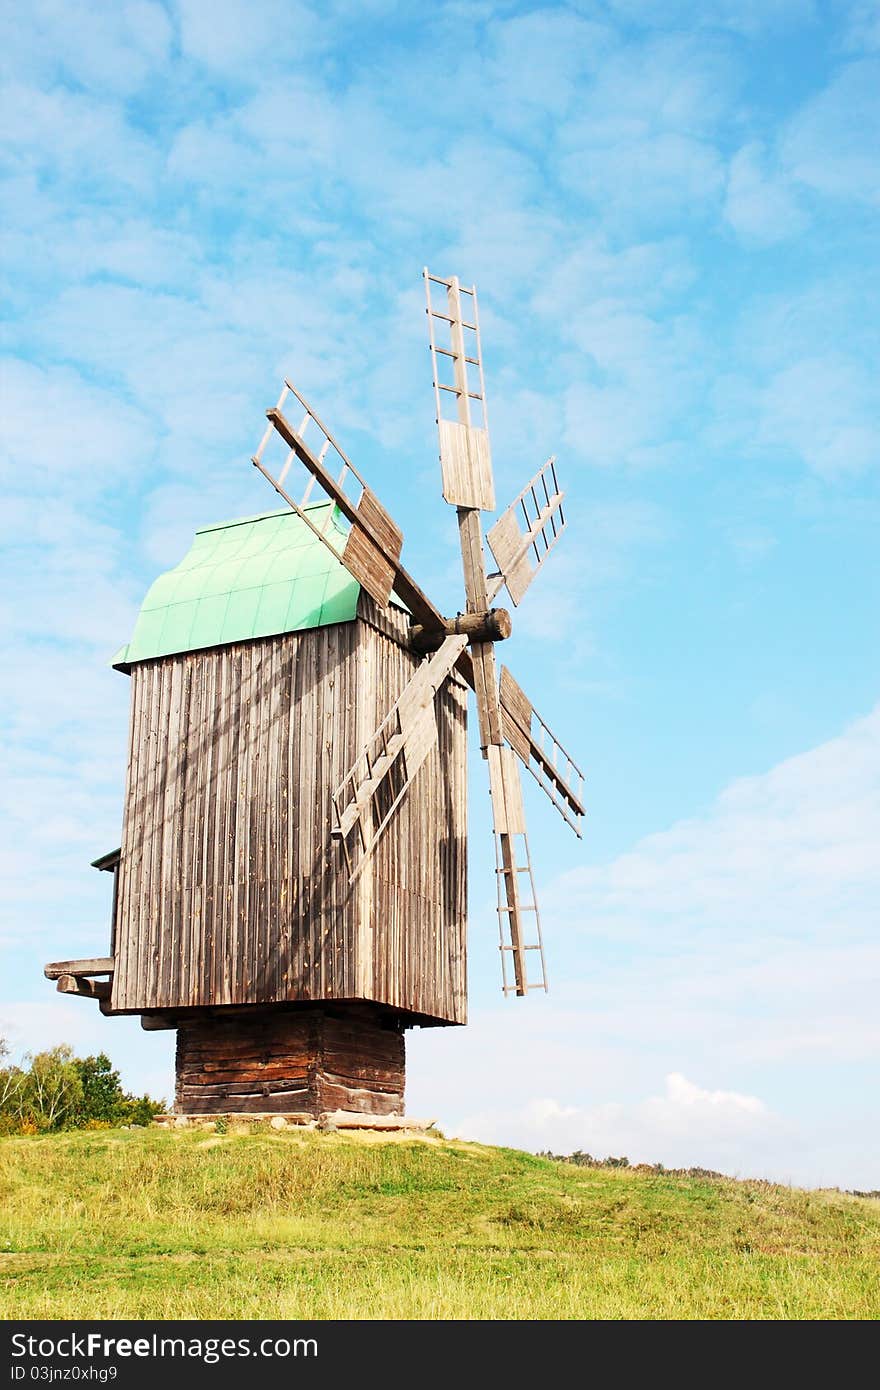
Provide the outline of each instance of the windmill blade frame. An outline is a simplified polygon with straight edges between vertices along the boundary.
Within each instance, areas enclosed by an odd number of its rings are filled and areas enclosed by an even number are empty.
[[[278,404],[266,411],[268,425],[252,462],[284,500],[335,555],[381,607],[387,606],[393,591],[417,620],[427,626],[443,630],[443,616],[400,562],[403,534],[364,479],[296,388],[286,379]],[[305,509],[316,482],[352,526],[342,553],[330,542],[328,518],[323,531],[315,526]],[[285,488],[286,476],[295,457],[311,475],[303,497],[298,503]],[[273,432],[287,445],[288,452],[277,478],[262,459]],[[294,429],[281,410],[290,392],[306,411],[299,429]],[[319,453],[315,453],[303,437],[310,421],[316,425],[324,440]],[[342,462],[339,475],[335,478],[324,463],[330,447]],[[361,489],[357,502],[345,490],[350,473]]]
[[[444,500],[458,507],[495,511],[495,503],[476,288],[462,286],[457,277],[446,278],[434,276],[425,267],[423,274],[425,284],[430,346],[432,357],[436,409]],[[431,284],[444,286],[447,297],[447,313],[435,308],[432,299]],[[455,397],[457,415],[454,420],[444,416],[442,392]],[[440,357],[450,361],[453,372],[453,384],[441,381]],[[437,324],[443,324],[449,331],[449,348],[437,343]],[[461,295],[470,296],[472,320],[465,318],[461,302]],[[478,390],[471,390],[468,366],[475,366],[478,374]],[[475,424],[471,418],[471,401],[480,410],[481,420]],[[473,351],[468,353],[464,333],[473,334]]]
[[[505,738],[578,838],[582,838],[581,821],[586,812],[582,799],[585,775],[536,710],[507,667],[501,666],[500,697]]]
[[[487,542],[500,571],[496,592],[505,584],[515,607],[519,604],[567,525],[563,509],[564,494],[558,486],[555,456],[551,456],[487,532]]]

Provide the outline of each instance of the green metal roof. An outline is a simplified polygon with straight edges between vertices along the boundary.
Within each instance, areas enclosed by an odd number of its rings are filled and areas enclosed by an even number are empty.
[[[355,619],[360,586],[295,512],[284,510],[200,528],[186,557],[153,583],[143,603],[130,642],[117,653],[112,664],[123,669],[138,661],[288,632],[304,630]],[[322,528],[328,508],[333,508],[327,537],[340,553],[346,540],[337,509],[328,501],[306,508],[315,525]]]

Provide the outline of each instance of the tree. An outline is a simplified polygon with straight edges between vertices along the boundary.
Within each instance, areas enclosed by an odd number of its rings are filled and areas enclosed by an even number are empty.
[[[118,1071],[114,1070],[106,1054],[102,1053],[82,1059],[76,1059],[75,1064],[78,1071],[82,1088],[81,1123],[92,1121],[104,1122],[110,1125],[121,1122],[122,1113],[125,1108],[126,1098],[123,1092]]]
[[[21,1068],[8,1062],[11,1052],[8,1042],[4,1038],[0,1038],[0,1132],[16,1126],[19,1120],[18,1107],[25,1076]]]
[[[75,1060],[82,1087],[82,1098],[78,1123],[117,1125],[125,1124],[148,1125],[164,1107],[147,1096],[137,1097],[123,1091],[118,1071],[114,1070],[106,1054]]]
[[[30,1063],[21,1092],[19,1111],[22,1120],[30,1120],[40,1129],[58,1129],[75,1120],[82,1103],[83,1088],[72,1047],[65,1044],[29,1057]]]
[[[137,1097],[123,1091],[118,1071],[114,1070],[106,1053],[77,1059],[71,1047],[64,1045],[23,1058],[23,1066],[11,1065],[9,1044],[0,1037],[0,1133],[57,1130],[94,1126],[148,1125],[165,1106],[146,1095]]]

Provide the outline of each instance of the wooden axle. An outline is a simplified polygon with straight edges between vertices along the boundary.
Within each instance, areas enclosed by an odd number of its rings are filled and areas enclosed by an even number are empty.
[[[503,608],[494,608],[486,611],[460,614],[455,619],[442,619],[443,627],[414,624],[410,630],[411,648],[420,653],[427,653],[438,649],[446,638],[453,635],[466,635],[471,643],[481,643],[505,640],[511,634],[512,624],[509,612]]]

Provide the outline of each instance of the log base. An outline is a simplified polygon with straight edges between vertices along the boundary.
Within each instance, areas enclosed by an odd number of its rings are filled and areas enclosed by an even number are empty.
[[[398,1019],[376,1006],[339,1004],[332,1007],[312,1006],[289,1010],[274,1008],[223,1017],[198,1018],[177,1029],[175,1113],[180,1115],[267,1114],[318,1116],[337,1110],[374,1115],[402,1115],[404,1110],[405,1050],[402,1026]]]

